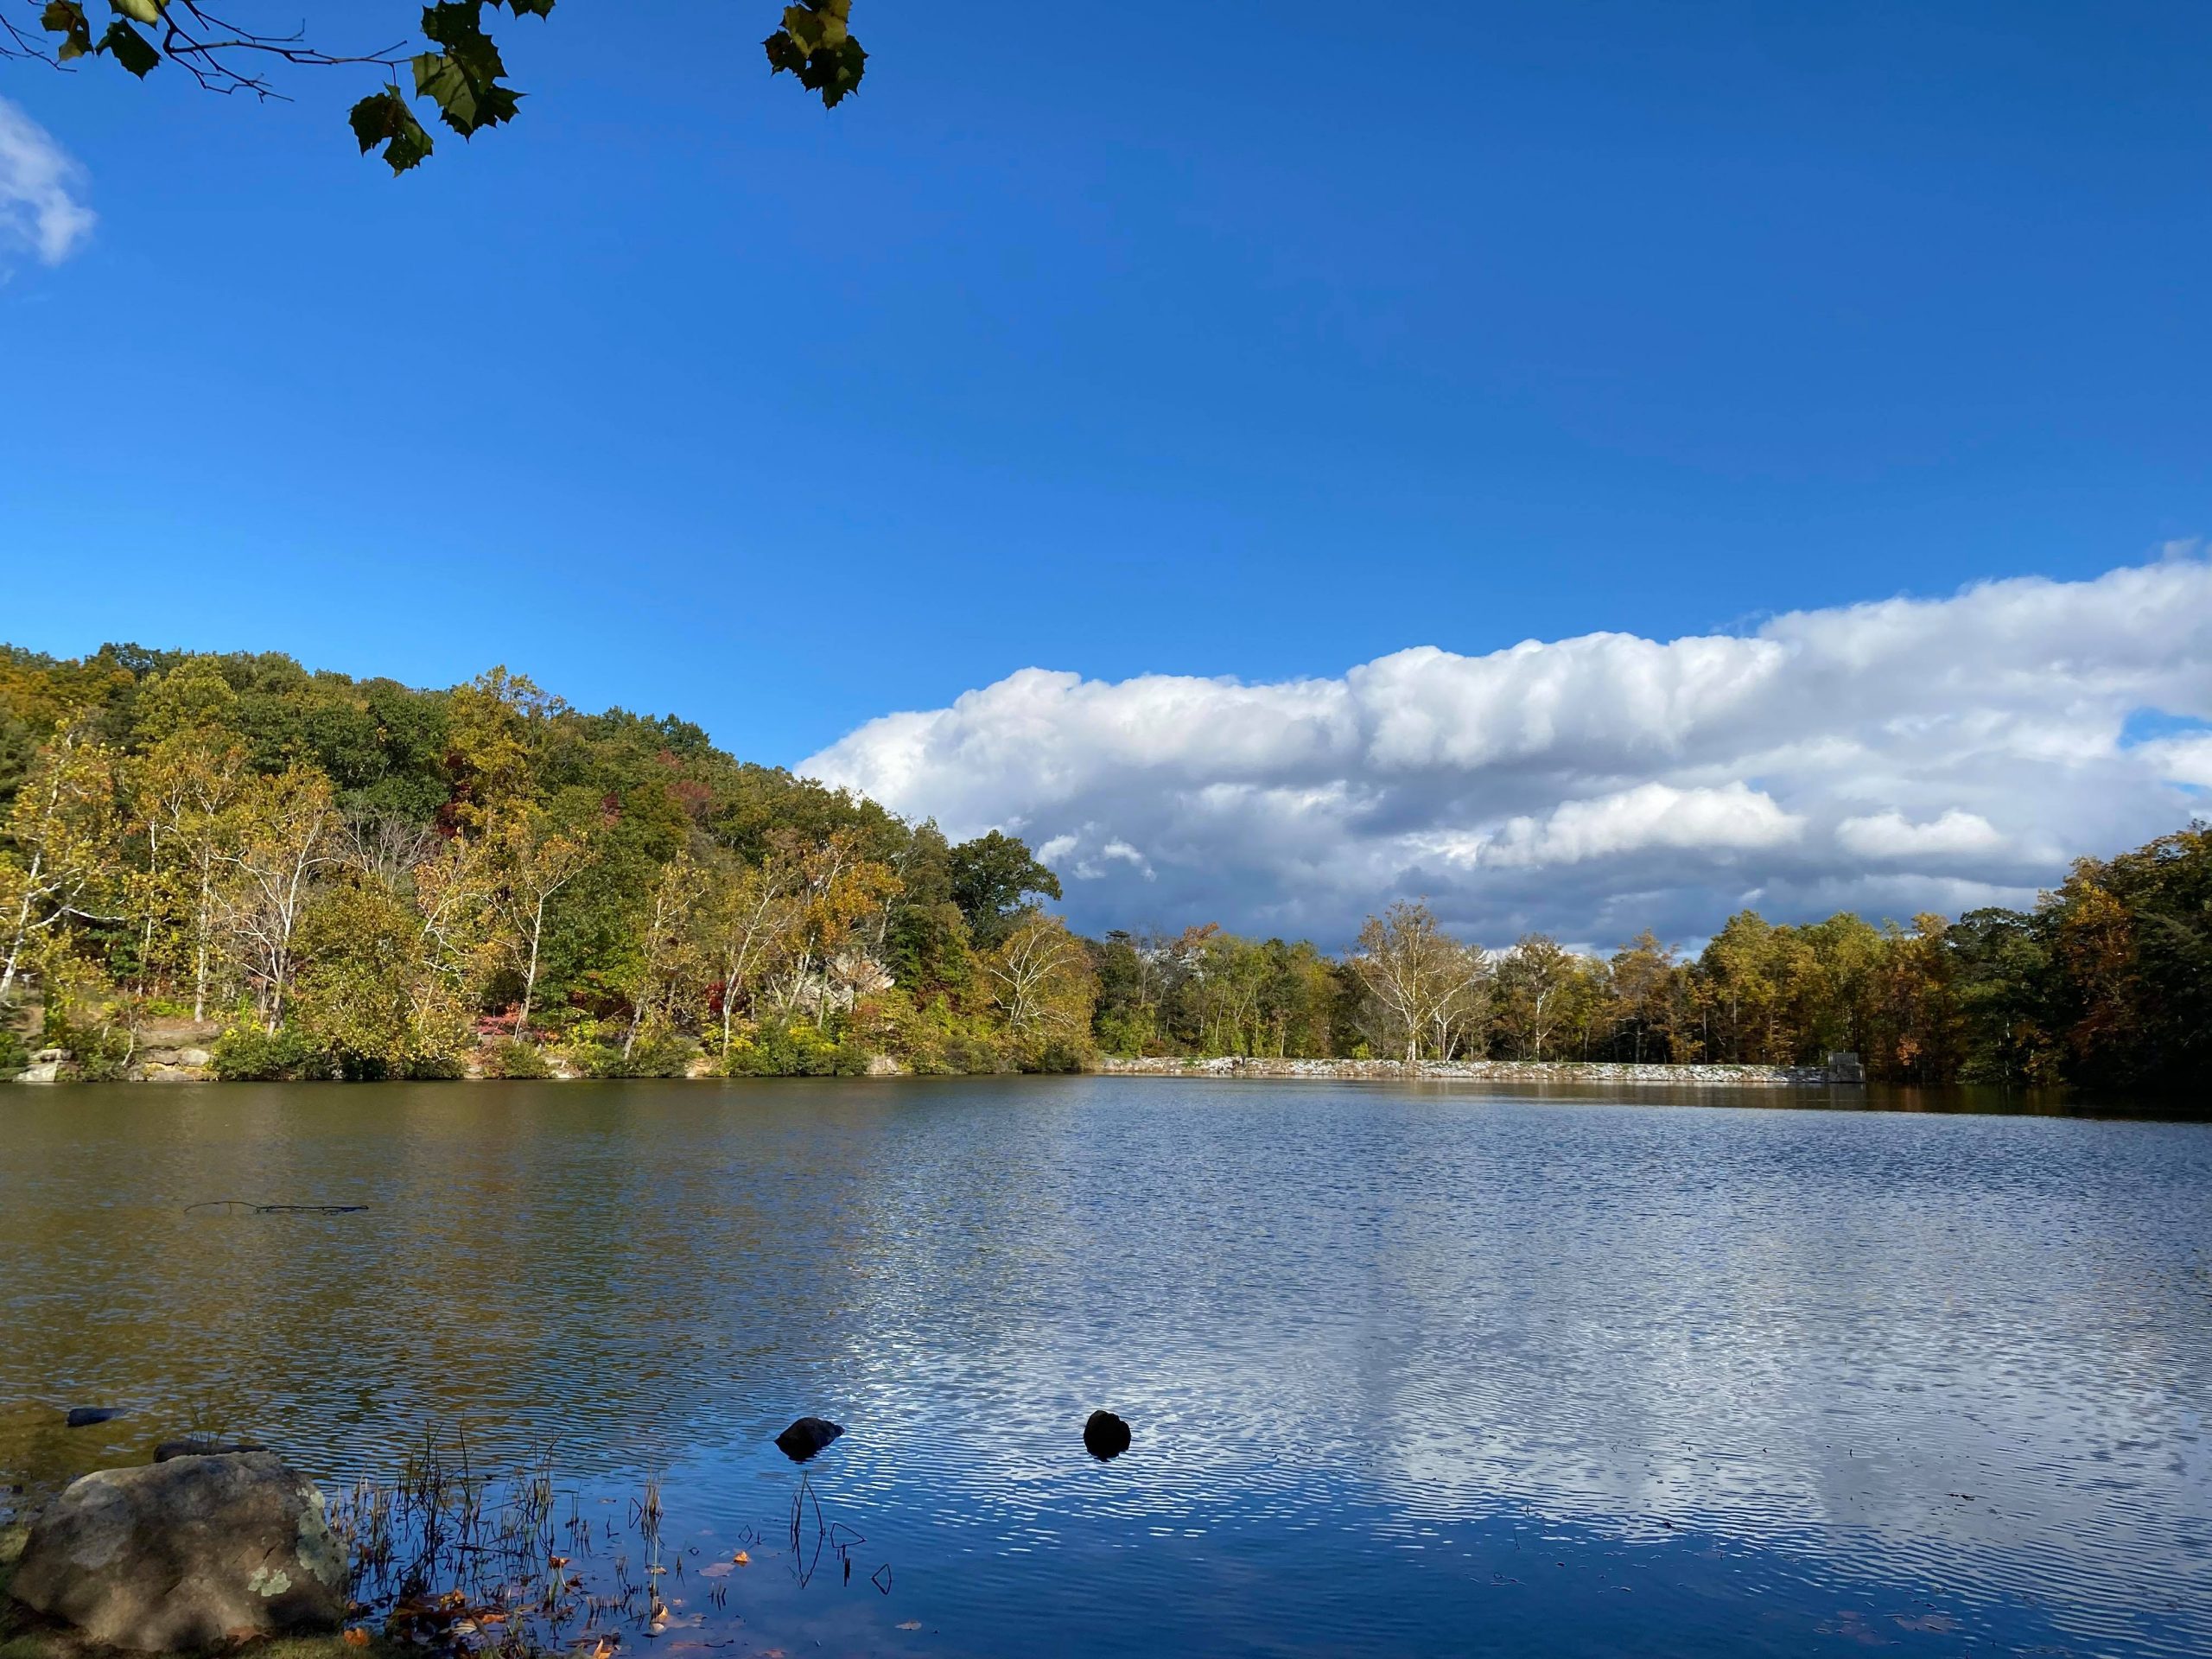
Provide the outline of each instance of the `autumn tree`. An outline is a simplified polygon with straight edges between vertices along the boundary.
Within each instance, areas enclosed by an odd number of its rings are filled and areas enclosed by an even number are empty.
[[[52,944],[66,924],[113,918],[110,907],[122,888],[114,755],[111,750],[67,730],[40,751],[9,812],[0,848],[0,929],[6,955],[0,958],[0,1007],[8,1004],[40,946]]]
[[[1447,937],[1426,904],[1401,901],[1364,923],[1351,960],[1366,993],[1363,1019],[1372,1041],[1379,1050],[1399,1053],[1407,1065],[1416,1063],[1427,1053],[1446,1059],[1480,1027],[1485,1001],[1488,967],[1484,953]]]
[[[1533,933],[1525,936],[1502,955],[1496,969],[1497,1022],[1501,1032],[1517,1058],[1543,1061],[1564,1021],[1582,972],[1576,958],[1548,934]]]
[[[333,871],[302,924],[296,1022],[318,1046],[360,1075],[414,1075],[452,1070],[473,1037],[474,995],[498,955],[496,847],[480,838],[445,837],[380,815],[354,815],[334,836]]]
[[[1703,1052],[1707,1058],[1736,1062],[1771,1051],[1778,997],[1769,970],[1773,928],[1754,912],[1745,911],[1732,916],[1711,938],[1699,958],[1696,987]]]
[[[1268,976],[1268,965],[1257,943],[1217,929],[1210,931],[1192,947],[1186,983],[1198,1024],[1202,1052],[1252,1054],[1257,1046],[1262,1001]]]
[[[1030,1063],[1041,1063],[1058,1054],[1072,1056],[1087,1044],[1097,992],[1086,952],[1059,918],[1032,913],[1018,923],[986,958],[986,975],[1012,1040]]]
[[[1310,941],[1288,942],[1272,938],[1259,947],[1265,963],[1265,977],[1261,994],[1254,1052],[1271,1052],[1277,1057],[1320,1058],[1330,1053],[1333,1033],[1333,1012],[1339,986],[1330,963]]]
[[[1686,1035],[1687,988],[1674,951],[1647,929],[1615,954],[1608,964],[1610,1001],[1616,1028],[1628,1040],[1630,1062],[1674,1060]]]
[[[2101,872],[2088,860],[2078,863],[2061,893],[2056,943],[2072,993],[2075,1015],[2068,1037],[2079,1059],[2092,1067],[2117,1070],[2117,1055],[2136,1038],[2140,996],[2136,977],[2135,925],[2126,906],[2100,879]]]
[[[148,906],[145,956],[152,957],[156,920],[165,913],[174,926],[192,989],[193,1019],[205,1020],[216,954],[220,880],[242,826],[238,810],[249,781],[244,751],[235,739],[219,730],[184,729],[165,737],[130,766],[132,810],[145,839],[149,877],[156,890]]]
[[[235,831],[226,838],[217,857],[226,876],[218,891],[218,925],[232,958],[249,979],[267,1030],[275,1033],[283,1020],[294,966],[296,938],[311,898],[315,874],[335,861],[338,817],[329,779],[320,772],[294,766],[276,776],[253,779],[242,791],[235,810]]]
[[[2182,1087],[2212,1069],[2212,828],[2201,822],[2109,859],[2082,861],[2057,893],[2047,896],[2038,924],[2050,939],[2059,975],[2058,1015],[2071,1037],[2070,1073],[2101,1086]]]
[[[565,707],[527,678],[500,666],[453,690],[448,698],[447,765],[451,774],[451,798],[444,815],[454,827],[466,832],[480,832],[494,817],[530,806],[537,798],[535,759],[547,726]]]
[[[621,1048],[626,1059],[632,1053],[640,1033],[651,1020],[660,1025],[671,1024],[689,984],[696,979],[701,957],[699,921],[710,889],[710,872],[686,848],[664,866],[643,909],[638,930],[638,946],[630,988],[632,1007]]]
[[[887,863],[866,857],[860,836],[844,829],[810,843],[793,835],[779,836],[773,855],[790,868],[794,905],[791,930],[775,994],[783,1013],[810,1012],[819,1030],[838,1007],[849,1007],[860,986],[890,982],[868,947],[884,908],[899,891],[899,880]]]
[[[583,831],[558,830],[542,810],[518,807],[493,820],[487,831],[497,870],[490,900],[502,925],[500,938],[508,962],[521,981],[513,1033],[518,1040],[529,1041],[529,1020],[540,970],[550,912],[555,899],[591,865],[594,853],[589,835]]]
[[[796,948],[804,908],[795,892],[796,874],[788,857],[774,855],[757,865],[723,853],[709,862],[696,921],[701,951],[717,983],[721,1050],[727,1054],[734,1042],[736,1010],[746,1005],[785,955]]]

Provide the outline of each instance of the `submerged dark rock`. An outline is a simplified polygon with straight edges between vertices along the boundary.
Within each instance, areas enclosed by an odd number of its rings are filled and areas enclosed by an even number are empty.
[[[97,1425],[109,1421],[124,1414],[121,1408],[76,1408],[68,1409],[65,1426],[73,1428]]]
[[[1085,1423],[1083,1436],[1086,1450],[1102,1461],[1112,1459],[1128,1450],[1132,1441],[1131,1431],[1126,1421],[1112,1412],[1101,1409],[1093,1412]]]
[[[96,1643],[143,1651],[193,1650],[280,1634],[336,1629],[347,1608],[345,1553],[327,1526],[322,1493],[266,1452],[215,1457],[187,1457],[145,1467],[97,1471],[73,1483],[33,1524],[10,1591],[32,1611],[71,1624]]]
[[[821,1418],[804,1415],[794,1421],[776,1438],[775,1445],[793,1462],[804,1462],[814,1457],[844,1433],[842,1427]]]
[[[158,1465],[180,1458],[219,1456],[264,1452],[268,1449],[258,1443],[188,1438],[160,1442],[156,1448],[153,1460]]]

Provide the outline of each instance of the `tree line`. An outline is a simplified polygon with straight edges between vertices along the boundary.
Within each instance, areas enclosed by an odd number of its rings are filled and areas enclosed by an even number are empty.
[[[1402,901],[1366,923],[1352,951],[1333,961],[1309,944],[1247,939],[1205,926],[1173,937],[1114,934],[1092,949],[1098,966],[1097,1039],[1107,1052],[1316,1058],[1348,1055],[1399,1060],[1475,1058],[1818,1065],[1840,1051],[1857,1054],[1870,1079],[1903,1084],[2167,1090],[2198,1086],[2212,1073],[2212,830],[2197,824],[2109,860],[2084,859],[2031,911],[1980,908],[1954,920],[1931,914],[1878,925],[1847,913],[1802,926],[1772,923],[1747,910],[1728,918],[1696,956],[1685,956],[1647,931],[1606,956],[1575,952],[1541,932],[1492,951],[1452,939],[1425,904]]]
[[[192,654],[114,645],[73,661],[0,647],[0,1071],[43,1044],[67,1050],[79,1075],[122,1075],[151,1030],[219,1027],[215,1067],[235,1077],[640,1075],[855,1072],[887,1060],[924,1073],[1072,1069],[1094,1053],[1811,1064],[1849,1050],[1880,1080],[2181,1087],[2203,1072],[2212,997],[2212,834],[2197,825],[2109,861],[2085,860],[2035,907],[1875,925],[1847,914],[1804,926],[1733,916],[1691,957],[1645,932],[1607,956],[1577,952],[1541,934],[1491,951],[1453,939],[1424,904],[1392,904],[1338,957],[1306,942],[1245,939],[1212,925],[1084,940],[1042,907],[1061,887],[1021,840],[995,831],[959,843],[864,798],[730,757],[686,721],[578,710],[504,668],[444,691],[312,671],[278,654]]]

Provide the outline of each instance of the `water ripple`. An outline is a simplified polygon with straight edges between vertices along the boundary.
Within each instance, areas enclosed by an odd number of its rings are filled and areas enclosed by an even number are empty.
[[[593,1498],[661,1472],[673,1522],[720,1541],[784,1528],[798,1475],[767,1441],[802,1410],[849,1426],[806,1477],[828,1512],[869,1541],[853,1585],[747,1578],[748,1628],[804,1629],[836,1650],[958,1653],[1847,1652],[1866,1644],[2157,1656],[2212,1651],[2212,1475],[2202,1427],[2212,1385],[2212,1130],[2200,1125],[1529,1100],[1463,1090],[1065,1079],[919,1084],[586,1085],[78,1091],[11,1106],[0,1195],[14,1271],[0,1290],[0,1464],[45,1484],[183,1427],[260,1432],[322,1476],[379,1471],[427,1425],[461,1430],[487,1461],[543,1446]],[[269,1202],[370,1204],[351,1216],[186,1217],[185,1204],[236,1192]],[[1105,1465],[1084,1453],[1078,1427],[1102,1404],[1135,1426],[1133,1450]],[[51,1408],[85,1402],[132,1408],[99,1430],[61,1431]],[[880,1558],[893,1569],[891,1595],[861,1582]]]

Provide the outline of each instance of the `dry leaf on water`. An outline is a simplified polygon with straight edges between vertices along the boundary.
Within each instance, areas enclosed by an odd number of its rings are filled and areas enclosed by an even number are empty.
[[[743,1550],[739,1550],[732,1557],[734,1565],[751,1565],[751,1559],[748,1553]]]
[[[918,1620],[910,1620],[900,1623],[896,1628],[901,1630],[907,1631],[919,1630],[922,1627],[922,1623]]]

